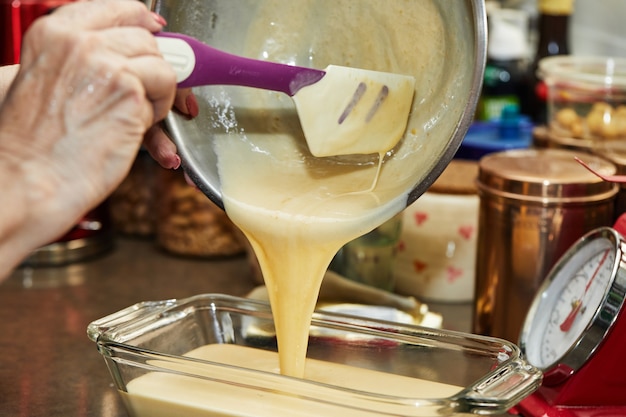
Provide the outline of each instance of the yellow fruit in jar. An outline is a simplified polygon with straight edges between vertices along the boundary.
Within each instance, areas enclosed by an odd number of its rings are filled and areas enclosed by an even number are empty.
[[[612,115],[612,107],[605,103],[595,103],[586,118],[587,125],[590,131],[593,135],[603,137],[607,134],[611,135],[611,131],[605,126],[611,123]]]
[[[579,116],[573,109],[569,108],[565,108],[558,111],[555,118],[558,123],[563,127],[568,129],[579,120]]]
[[[584,126],[583,122],[580,117],[575,121],[573,122],[569,129],[572,137],[580,139],[584,137]]]

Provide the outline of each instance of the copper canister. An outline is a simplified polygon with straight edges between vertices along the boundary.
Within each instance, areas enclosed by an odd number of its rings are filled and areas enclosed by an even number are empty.
[[[517,342],[525,316],[539,285],[560,256],[582,235],[595,228],[612,224],[615,196],[619,188],[614,184],[602,181],[583,167],[573,158],[580,153],[568,150],[548,149],[527,149],[501,152],[485,156],[480,162],[477,184],[480,200],[476,271],[476,292],[473,325],[474,333],[498,337]],[[597,156],[584,154],[584,160],[602,173],[613,174],[616,170],[615,165]]]

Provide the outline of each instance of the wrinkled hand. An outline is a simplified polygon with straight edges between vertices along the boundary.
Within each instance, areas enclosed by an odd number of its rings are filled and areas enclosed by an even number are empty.
[[[161,57],[152,33],[162,29],[162,19],[149,12],[140,1],[105,0],[96,2],[78,2],[63,6],[50,15],[36,20],[23,39],[20,69],[0,108],[0,173],[11,172],[13,187],[18,188],[16,206],[28,209],[20,214],[24,237],[30,232],[37,236],[19,242],[25,246],[47,243],[67,230],[87,211],[107,197],[126,175],[145,135],[147,147],[160,164],[171,168],[178,164],[174,146],[161,131],[151,127],[164,118],[176,100],[178,106],[189,114],[190,91],[181,91],[176,98],[176,84],[173,69]]]

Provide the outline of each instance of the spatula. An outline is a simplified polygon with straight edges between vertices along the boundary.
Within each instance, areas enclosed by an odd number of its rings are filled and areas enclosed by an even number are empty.
[[[214,48],[186,35],[162,32],[157,34],[158,46],[165,59],[174,67],[179,87],[190,87],[206,85],[232,85],[252,87],[285,93],[294,100],[307,144],[312,154],[319,157],[354,154],[382,154],[393,148],[402,137],[407,125],[415,88],[415,79],[411,76],[331,65],[321,70],[241,57]]]

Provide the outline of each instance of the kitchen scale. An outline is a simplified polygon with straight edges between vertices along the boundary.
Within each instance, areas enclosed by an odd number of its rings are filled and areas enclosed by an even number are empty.
[[[590,232],[578,240],[559,260],[546,278],[532,304],[525,321],[520,339],[520,346],[528,362],[545,372],[541,387],[517,406],[510,412],[527,417],[607,417],[626,416],[626,314],[623,310],[626,290],[626,214],[622,214],[612,227],[601,227]]]

